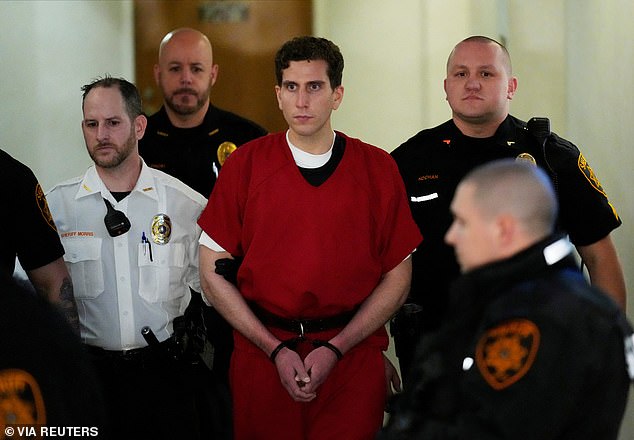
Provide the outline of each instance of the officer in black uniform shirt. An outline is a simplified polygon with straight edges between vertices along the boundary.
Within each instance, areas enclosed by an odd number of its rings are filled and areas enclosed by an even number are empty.
[[[4,234],[3,243],[0,247],[0,277],[11,278],[15,270],[16,256],[36,291],[51,302],[58,305],[74,329],[79,332],[79,325],[76,306],[74,299],[71,279],[63,259],[64,251],[42,189],[31,169],[14,158],[4,151],[0,149],[0,200],[3,206],[4,215],[0,216],[0,230]]]
[[[486,37],[471,37],[457,44],[448,60],[445,88],[453,119],[437,127],[421,131],[392,152],[404,180],[413,215],[423,235],[423,242],[413,256],[412,284],[409,301],[391,324],[403,376],[407,374],[420,333],[436,330],[443,321],[448,299],[448,285],[460,273],[452,251],[442,240],[452,220],[449,205],[458,182],[466,173],[478,165],[500,158],[511,157],[534,162],[548,172],[555,185],[560,206],[559,227],[569,235],[586,264],[592,283],[611,295],[621,307],[625,307],[625,283],[618,258],[609,233],[622,223],[607,197],[596,176],[576,146],[554,134],[549,135],[546,142],[527,130],[526,124],[508,114],[509,105],[517,86],[517,79],[511,75],[510,56],[502,45]]]
[[[210,102],[210,91],[218,76],[218,65],[213,64],[211,44],[205,35],[193,29],[179,29],[167,34],[162,41],[159,51],[159,63],[154,67],[155,78],[164,95],[164,104],[158,112],[148,118],[147,132],[139,145],[141,154],[148,165],[174,176],[205,196],[209,197],[219,171],[227,156],[240,145],[267,133],[265,129],[253,122],[235,114],[215,107]]]
[[[165,106],[148,118],[149,131],[141,141],[141,154],[150,166],[161,170],[177,178],[207,197],[211,192],[219,171],[228,155],[236,148],[246,142],[266,134],[265,130],[248,120],[210,104],[201,125],[189,128],[182,128],[172,125]]]
[[[392,417],[379,439],[559,439],[617,439],[626,404],[634,366],[634,350],[632,330],[619,306],[607,295],[589,285],[576,266],[571,244],[565,236],[553,234],[557,208],[556,198],[548,176],[539,168],[509,158],[481,166],[467,176],[458,187],[451,208],[454,220],[444,239],[454,248],[463,274],[452,285],[450,310],[438,332],[423,337],[403,394],[394,402]]]
[[[195,29],[181,28],[168,33],[160,43],[158,64],[154,66],[155,79],[163,94],[164,104],[158,112],[148,118],[148,125],[144,136],[139,143],[139,152],[149,166],[163,171],[179,179],[206,197],[210,195],[219,172],[227,156],[239,146],[251,140],[266,134],[266,130],[255,123],[233,113],[217,108],[210,103],[210,91],[218,76],[218,65],[213,64],[212,46],[205,35]],[[231,428],[228,385],[228,368],[233,343],[231,326],[211,307],[204,307],[203,312],[208,334],[215,347],[213,366],[213,374],[215,378],[207,388],[214,388],[211,393],[214,438],[225,438],[230,436],[223,428]],[[196,310],[203,306],[200,293],[193,292],[187,315],[194,316]]]

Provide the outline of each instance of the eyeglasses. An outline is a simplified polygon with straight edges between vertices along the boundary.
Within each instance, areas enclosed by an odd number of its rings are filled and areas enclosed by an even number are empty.
[[[128,232],[131,226],[130,221],[122,211],[116,210],[108,200],[103,199],[105,204],[107,208],[107,212],[104,218],[105,226],[110,236],[115,237],[119,236]]]

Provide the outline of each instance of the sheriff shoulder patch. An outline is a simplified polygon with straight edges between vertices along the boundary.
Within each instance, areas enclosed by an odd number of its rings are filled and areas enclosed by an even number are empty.
[[[476,363],[481,374],[488,384],[496,390],[505,389],[519,380],[530,370],[538,350],[540,341],[540,333],[538,328],[533,322],[523,319],[518,319],[505,322],[488,330],[480,339],[476,348]]]
[[[50,227],[57,232],[57,229],[53,219],[46,200],[45,195],[39,183],[35,187],[35,194],[36,202],[40,210],[42,216]]]
[[[579,154],[578,161],[578,165],[579,169],[583,174],[589,182],[593,188],[607,198],[607,195],[602,187],[602,186],[594,172],[587,162],[583,154]]]
[[[26,371],[17,369],[0,370],[0,439],[4,438],[6,425],[11,424],[31,425],[36,424],[41,425],[46,423],[46,415],[43,397],[38,384],[34,377]]]

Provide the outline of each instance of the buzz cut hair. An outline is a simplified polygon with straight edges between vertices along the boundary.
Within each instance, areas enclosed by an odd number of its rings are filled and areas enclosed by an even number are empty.
[[[461,41],[454,47],[449,56],[447,60],[447,65],[446,67],[448,72],[450,62],[452,58],[457,47],[463,43],[467,43],[471,42],[483,44],[493,44],[499,47],[502,51],[505,69],[510,77],[512,74],[512,64],[510,55],[508,50],[503,44],[492,38],[485,36],[479,35],[475,35],[466,38]]]
[[[558,214],[558,204],[555,191],[552,182],[544,170],[531,163],[514,159],[500,159],[488,163],[476,168],[466,175],[461,183],[470,185],[474,188],[473,197],[476,205],[483,215],[491,217],[504,214],[509,214],[518,219],[526,231],[537,237],[542,237],[554,232]]]

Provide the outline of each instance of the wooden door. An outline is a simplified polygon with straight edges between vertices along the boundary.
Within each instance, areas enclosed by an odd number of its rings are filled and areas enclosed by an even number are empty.
[[[211,100],[214,105],[234,112],[255,121],[271,132],[285,130],[287,126],[277,105],[274,90],[275,81],[274,66],[274,54],[284,42],[295,36],[312,34],[312,0],[263,0],[241,1],[226,0],[206,1],[176,0],[134,0],[136,83],[143,97],[145,113],[151,114],[158,110],[162,103],[162,96],[153,78],[153,67],[157,60],[160,41],[167,32],[180,27],[192,27],[206,34],[212,43],[214,62],[219,65],[219,77],[211,92]]]

